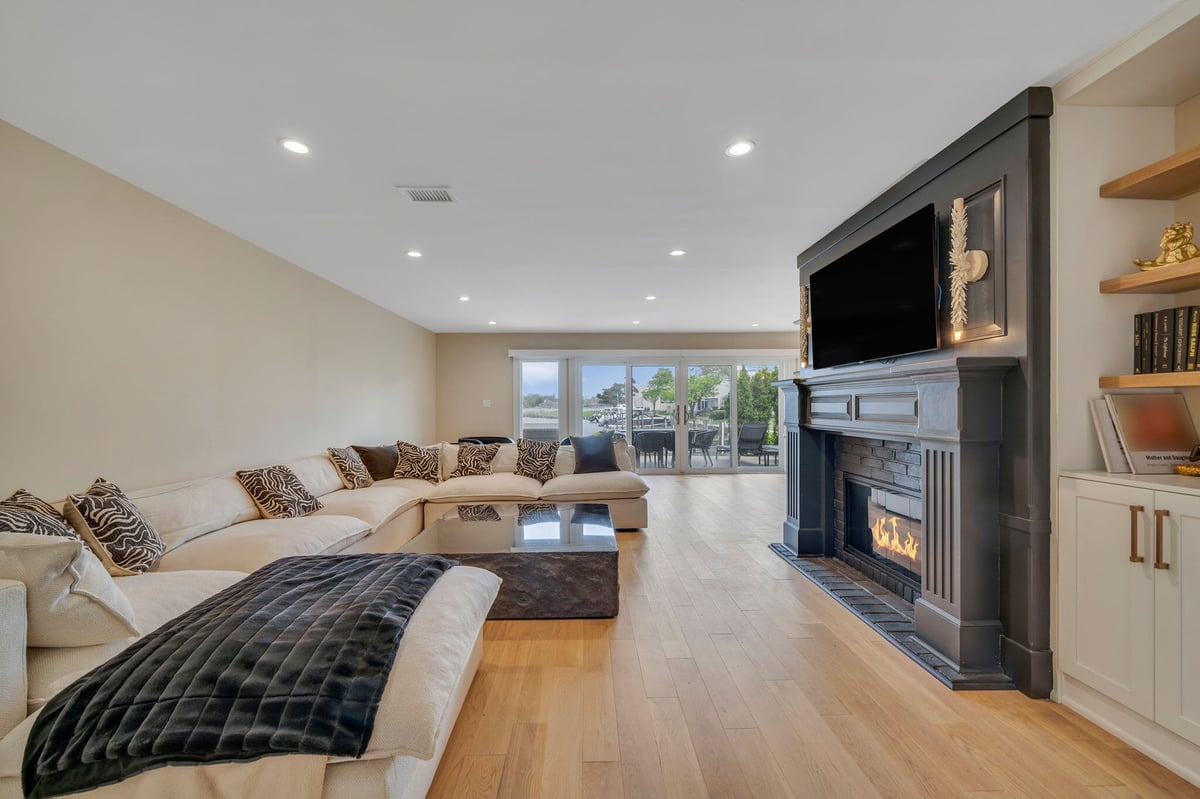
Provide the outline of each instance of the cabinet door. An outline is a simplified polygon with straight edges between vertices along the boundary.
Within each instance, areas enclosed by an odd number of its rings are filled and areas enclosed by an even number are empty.
[[[1155,721],[1195,744],[1200,744],[1200,498],[1156,492],[1156,507],[1170,512],[1163,520],[1162,561],[1168,568],[1155,570],[1156,658],[1156,705]],[[1147,557],[1148,562],[1155,561],[1154,533],[1152,529]]]
[[[1059,490],[1059,555],[1061,626],[1059,638],[1064,672],[1150,719],[1154,714],[1155,611],[1152,543],[1147,535],[1153,531],[1154,491],[1091,481],[1063,478]],[[1137,553],[1145,562],[1131,562],[1131,524],[1137,535]]]

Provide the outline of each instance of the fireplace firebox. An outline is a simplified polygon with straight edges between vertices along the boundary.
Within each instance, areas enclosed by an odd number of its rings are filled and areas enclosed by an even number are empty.
[[[922,523],[921,498],[892,489],[871,484],[846,477],[844,486],[845,506],[845,548],[841,557],[911,602],[921,594]]]

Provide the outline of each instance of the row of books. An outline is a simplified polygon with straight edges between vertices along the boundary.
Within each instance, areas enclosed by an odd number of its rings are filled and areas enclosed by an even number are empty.
[[[1137,314],[1134,318],[1134,374],[1150,373],[1196,371],[1200,366],[1198,362],[1198,351],[1200,343],[1200,306],[1185,306]]]
[[[1110,394],[1089,401],[1092,416],[1107,471],[1117,473],[1153,474],[1173,472],[1175,465],[1189,463],[1192,450],[1198,441],[1195,425],[1184,395],[1174,393],[1156,392],[1150,393]]]

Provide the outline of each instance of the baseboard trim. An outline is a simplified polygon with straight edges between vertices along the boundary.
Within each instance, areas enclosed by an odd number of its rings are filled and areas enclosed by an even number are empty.
[[[1071,709],[1148,757],[1200,788],[1200,748],[1069,676],[1064,673],[1061,686],[1062,704]]]

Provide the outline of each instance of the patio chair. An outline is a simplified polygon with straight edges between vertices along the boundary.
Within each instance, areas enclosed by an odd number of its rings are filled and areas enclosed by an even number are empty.
[[[693,453],[700,451],[704,457],[705,464],[710,466],[714,464],[711,451],[716,436],[719,431],[718,429],[697,431],[691,438],[689,445],[689,464],[690,466]]]
[[[761,423],[748,423],[742,425],[739,431],[737,446],[739,455],[753,455],[761,458],[763,451],[763,446],[766,436],[768,425]]]

